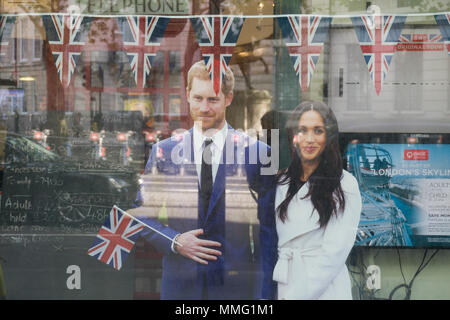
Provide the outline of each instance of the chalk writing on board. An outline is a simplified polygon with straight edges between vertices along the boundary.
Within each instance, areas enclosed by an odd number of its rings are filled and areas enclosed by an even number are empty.
[[[30,199],[29,200],[30,196],[24,195],[26,196],[14,196],[6,197],[3,205],[4,209],[9,210],[15,210],[28,211],[32,209],[32,203]]]

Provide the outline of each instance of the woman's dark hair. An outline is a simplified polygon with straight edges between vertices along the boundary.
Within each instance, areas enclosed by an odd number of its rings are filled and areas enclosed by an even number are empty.
[[[294,138],[297,134],[298,130],[299,121],[304,112],[311,111],[317,111],[321,116],[324,123],[326,134],[326,145],[321,157],[320,162],[318,166],[308,179],[309,183],[309,190],[303,199],[310,197],[314,208],[319,213],[319,221],[320,227],[325,227],[333,214],[337,215],[339,209],[344,209],[345,205],[345,200],[343,191],[340,183],[342,172],[342,160],[339,147],[338,134],[339,133],[337,121],[335,116],[331,109],[325,104],[321,102],[313,102],[307,101],[300,104],[293,110],[287,121],[286,127],[288,143],[291,155],[291,162],[287,169],[282,170],[277,176],[277,182],[280,184],[289,184],[285,200],[278,206],[277,211],[282,222],[287,219],[287,209],[290,202],[300,189],[302,185],[300,180],[303,175],[303,171],[300,153],[296,144],[294,144]]]

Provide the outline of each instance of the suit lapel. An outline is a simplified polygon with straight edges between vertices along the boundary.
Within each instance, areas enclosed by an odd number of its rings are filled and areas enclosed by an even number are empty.
[[[287,223],[280,222],[278,215],[277,218],[277,227],[279,240],[278,245],[282,246],[289,241],[301,235],[317,229],[320,227],[319,223],[319,216],[312,203],[310,197],[303,199],[304,196],[308,193],[309,187],[309,182],[306,182],[301,188],[291,201],[287,211],[288,215],[288,219]],[[287,191],[288,185],[281,185],[285,190],[281,193],[284,197]],[[280,192],[280,184],[276,192]]]

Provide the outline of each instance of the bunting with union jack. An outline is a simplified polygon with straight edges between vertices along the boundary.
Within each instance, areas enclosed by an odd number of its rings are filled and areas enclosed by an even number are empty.
[[[139,222],[128,215],[122,213],[118,207],[114,206],[97,235],[91,247],[88,251],[89,255],[94,257],[106,264],[111,265],[115,270],[120,270],[126,258],[132,249],[139,234],[143,229],[145,225]]]
[[[200,47],[200,50],[213,83],[213,87],[216,94],[219,94],[222,84],[222,80],[224,75],[228,69],[231,58],[242,28],[244,21],[244,17],[225,16],[215,17],[202,17],[190,19]]]
[[[376,94],[379,95],[381,91],[382,83],[386,77],[400,36],[407,16],[398,16],[364,15],[351,17],[352,22],[363,54],[364,59],[368,67],[370,76],[375,88]]]
[[[144,88],[151,70],[153,61],[156,56],[157,51],[161,50],[160,46],[166,29],[169,22],[170,18],[151,16],[127,16],[117,18],[122,35],[124,49],[129,59],[130,65],[138,89]]]
[[[0,16],[0,55],[4,55],[4,54],[9,43],[10,35],[14,26],[15,18],[14,16]]]
[[[445,13],[447,14],[441,14],[435,15],[435,19],[440,29],[442,35],[444,39],[447,49],[448,54],[450,55],[450,13]]]
[[[72,76],[78,63],[81,52],[83,50],[85,37],[93,18],[87,17],[83,17],[79,15],[63,15],[53,14],[51,15],[45,15],[42,17],[44,26],[49,44],[55,63],[59,78],[64,88],[66,88],[70,86]]]
[[[302,91],[306,91],[310,85],[311,79],[320,56],[324,43],[328,37],[328,33],[332,18],[328,17],[294,15],[290,16],[277,18],[286,47],[288,51]]]

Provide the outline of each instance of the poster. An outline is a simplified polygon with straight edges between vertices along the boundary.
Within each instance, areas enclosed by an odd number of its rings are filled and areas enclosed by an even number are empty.
[[[450,156],[450,145],[444,144],[350,144],[347,149],[346,157],[347,163],[347,170],[355,176],[359,184],[363,203],[361,218],[356,241],[356,245],[370,246],[433,247],[450,247],[450,168],[448,160]]]

